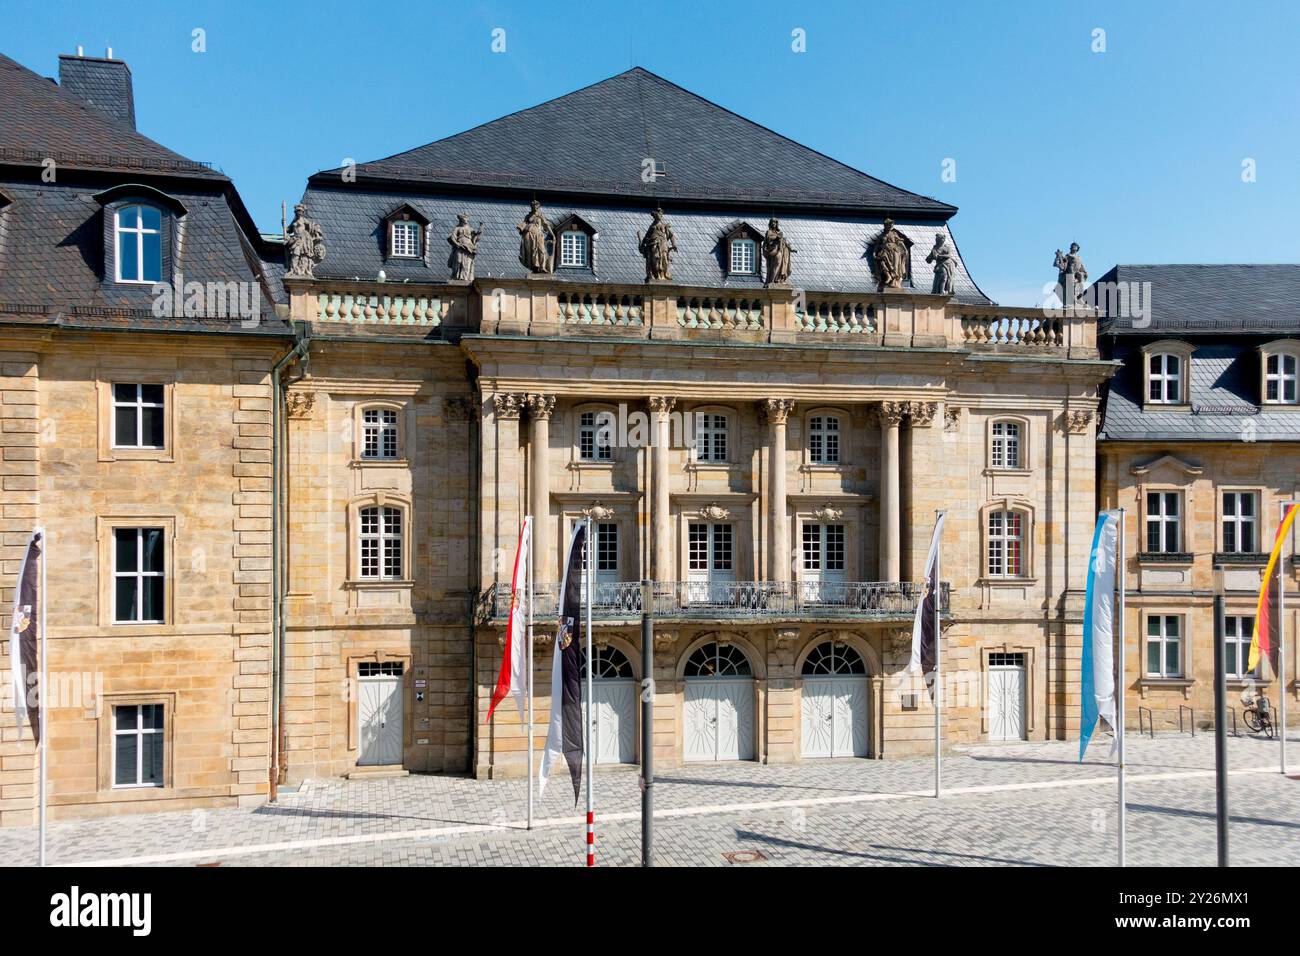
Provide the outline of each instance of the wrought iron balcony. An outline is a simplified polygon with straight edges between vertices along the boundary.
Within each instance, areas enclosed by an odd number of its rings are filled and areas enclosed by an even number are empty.
[[[665,620],[791,621],[837,619],[892,621],[911,619],[924,586],[913,582],[797,582],[653,582],[654,617]],[[592,598],[592,620],[607,623],[639,620],[642,610],[642,592],[640,582],[597,583]],[[509,584],[497,584],[485,590],[480,602],[480,618],[485,621],[504,621],[509,613],[511,594]],[[535,622],[552,620],[558,613],[559,584],[535,586],[533,615]],[[949,583],[940,583],[941,613],[949,611]]]

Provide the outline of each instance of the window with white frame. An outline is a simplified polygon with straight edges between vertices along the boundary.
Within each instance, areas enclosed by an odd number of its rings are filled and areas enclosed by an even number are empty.
[[[401,580],[403,576],[403,547],[402,508],[389,506],[369,506],[359,510],[360,530],[359,540],[360,548],[359,577],[364,580]]]
[[[362,416],[363,440],[362,456],[365,459],[380,460],[396,460],[399,456],[399,438],[398,413],[395,409],[379,408],[363,409]]]
[[[743,238],[732,239],[730,246],[730,274],[751,275],[756,273],[756,243],[753,239]]]
[[[1181,527],[1181,493],[1172,491],[1147,492],[1146,499],[1146,525],[1147,531],[1146,552],[1156,554],[1162,553],[1167,554],[1180,552],[1182,548]]]
[[[1299,398],[1297,386],[1298,378],[1297,356],[1290,353],[1281,352],[1268,354],[1265,361],[1265,402],[1275,404],[1297,404]]]
[[[164,704],[117,705],[112,708],[113,720],[112,776],[114,788],[147,787],[162,787],[164,779],[164,755],[165,745]]]
[[[812,464],[840,464],[840,417],[832,415],[816,415],[809,418],[809,458]]]
[[[692,580],[731,580],[733,572],[733,529],[730,524],[693,522],[688,527],[688,568]]]
[[[1148,402],[1158,404],[1179,404],[1183,402],[1183,360],[1181,356],[1171,353],[1158,353],[1149,356],[1148,389]]]
[[[1178,615],[1150,615],[1147,619],[1146,649],[1147,657],[1146,671],[1148,677],[1180,677],[1182,673],[1182,617]]]
[[[1233,554],[1252,554],[1258,551],[1257,530],[1257,495],[1252,492],[1224,492],[1223,497],[1222,528],[1223,535],[1222,548],[1223,552]]]
[[[988,516],[987,573],[990,578],[1019,577],[1023,575],[1023,525],[1024,517],[1022,512],[1009,511],[991,511]]]
[[[588,263],[588,236],[583,232],[576,230],[565,230],[560,237],[560,267],[585,267]]]
[[[115,218],[115,241],[116,281],[127,283],[149,283],[160,282],[162,277],[162,212],[155,207],[146,205],[131,205],[118,209]]]
[[[113,529],[113,622],[120,624],[156,624],[165,622],[166,593],[164,528],[156,527],[119,527]]]
[[[999,421],[992,424],[991,468],[1021,469],[1021,424],[1010,421]]]
[[[613,461],[612,435],[612,413],[605,411],[583,411],[579,418],[579,458],[584,461],[602,462]]]
[[[422,225],[418,222],[411,220],[395,220],[390,223],[390,256],[400,258],[419,258],[421,254]]]
[[[593,529],[595,560],[595,576],[597,583],[615,583],[619,581],[619,542],[618,525],[614,522],[593,522]],[[585,572],[588,553],[584,547],[582,558],[582,566]]]
[[[1242,679],[1259,679],[1259,668],[1258,663],[1254,671],[1246,671],[1249,660],[1249,651],[1252,641],[1255,619],[1253,615],[1225,615],[1223,621],[1223,633],[1225,645],[1225,668],[1227,676]]]
[[[164,388],[159,384],[114,384],[112,388],[113,410],[113,448],[163,448],[165,443]]]
[[[728,460],[728,418],[725,414],[711,413],[696,413],[696,460],[704,462],[724,462]]]

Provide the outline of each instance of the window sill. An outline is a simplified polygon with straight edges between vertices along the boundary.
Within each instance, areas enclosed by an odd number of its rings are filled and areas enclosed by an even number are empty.
[[[805,462],[799,466],[799,472],[837,474],[850,474],[853,470],[853,466],[842,462],[838,463],[827,463]]]
[[[149,461],[170,463],[176,461],[171,449],[164,446],[159,448],[145,447],[132,447],[110,448],[103,451],[98,460],[103,462],[126,461]]]
[[[976,586],[997,588],[1002,587],[1016,587],[1033,586],[1038,584],[1038,579],[1031,577],[1020,577],[1009,576],[1005,577],[984,577],[976,580]]]
[[[1214,567],[1241,566],[1257,567],[1266,565],[1270,555],[1266,553],[1238,553],[1216,552],[1213,556],[1213,563]]]
[[[1273,684],[1271,679],[1266,680],[1257,678],[1228,676],[1226,682],[1229,687],[1235,689],[1242,689],[1248,687],[1268,688]]]
[[[982,473],[986,476],[1000,476],[1023,477],[1029,477],[1033,475],[1032,469],[1012,468],[986,467]]]
[[[409,460],[404,458],[390,459],[376,458],[357,458],[352,460],[351,467],[356,468],[409,468],[410,464]]]
[[[1163,565],[1174,566],[1187,566],[1193,564],[1194,556],[1191,552],[1140,552],[1137,556],[1138,562],[1144,566],[1159,566]]]
[[[414,587],[414,580],[410,579],[353,579],[344,583],[346,588],[352,590],[408,590]]]
[[[1144,688],[1149,687],[1163,687],[1185,689],[1189,688],[1195,684],[1195,680],[1190,678],[1173,677],[1143,676],[1138,679],[1139,685]]]
[[[1172,403],[1166,403],[1151,401],[1148,400],[1142,404],[1142,408],[1143,412],[1177,412],[1190,414],[1192,408],[1191,403],[1184,402]]]
[[[615,459],[601,461],[597,460],[575,459],[570,462],[568,467],[573,470],[592,470],[596,471],[605,470],[611,470],[617,462]]]
[[[728,461],[689,461],[686,466],[686,471],[709,472],[725,472],[734,468],[736,463]]]
[[[1293,402],[1265,401],[1260,403],[1261,409],[1266,409],[1270,411],[1287,411],[1300,412],[1300,403]]]

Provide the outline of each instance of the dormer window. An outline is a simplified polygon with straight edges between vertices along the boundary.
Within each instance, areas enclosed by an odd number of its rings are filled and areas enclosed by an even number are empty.
[[[757,277],[761,276],[759,254],[763,235],[748,223],[742,220],[736,220],[721,234],[717,251],[720,260],[719,264],[727,277]]]
[[[1168,353],[1158,353],[1149,356],[1148,401],[1155,404],[1179,404],[1183,402],[1184,369],[1182,356]]]
[[[422,231],[420,224],[412,220],[395,220],[390,223],[390,256],[397,258],[420,258]]]
[[[577,230],[566,230],[560,234],[560,257],[559,266],[564,267],[586,267],[588,263],[588,238],[586,234]]]
[[[1300,364],[1295,353],[1290,351],[1266,352],[1264,371],[1264,403],[1269,404],[1284,404],[1293,405],[1300,402],[1300,394],[1298,386]]]
[[[157,207],[141,204],[134,204],[118,208],[115,217],[115,245],[116,281],[124,283],[153,283],[162,281],[162,213]]]
[[[756,244],[754,240],[746,238],[732,239],[730,246],[730,274],[739,275],[756,275]]]

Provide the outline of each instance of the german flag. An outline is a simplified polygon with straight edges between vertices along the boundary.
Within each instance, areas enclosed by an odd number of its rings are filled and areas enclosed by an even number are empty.
[[[1285,537],[1291,527],[1296,516],[1298,505],[1292,504],[1287,510],[1278,528],[1268,563],[1266,567],[1258,600],[1253,634],[1249,654],[1247,670],[1253,672],[1258,665],[1261,654],[1266,654],[1273,664],[1274,650],[1272,643],[1272,625],[1270,619],[1270,592],[1275,579],[1275,573]]]

